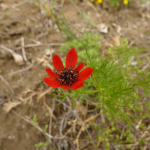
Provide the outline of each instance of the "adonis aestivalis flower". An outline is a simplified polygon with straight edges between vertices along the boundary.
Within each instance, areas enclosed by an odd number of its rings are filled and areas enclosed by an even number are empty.
[[[91,67],[88,67],[84,69],[83,70],[84,64],[82,61],[76,68],[76,66],[78,58],[77,53],[75,49],[76,48],[72,48],[67,54],[66,59],[66,66],[63,65],[62,61],[58,55],[54,55],[53,58],[53,64],[57,71],[51,70],[50,68],[46,68],[46,71],[50,77],[46,78],[44,78],[44,82],[48,85],[54,88],[58,88],[59,87],[65,89],[70,89],[75,90],[83,86],[84,85],[84,81],[92,74],[93,70]]]

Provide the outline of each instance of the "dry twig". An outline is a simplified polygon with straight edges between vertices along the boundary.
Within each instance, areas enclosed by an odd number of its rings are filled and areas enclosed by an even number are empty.
[[[0,75],[1,80],[8,86],[14,96],[14,92],[10,85],[3,77],[3,76]]]
[[[17,74],[28,70],[32,68],[34,64],[34,60],[31,65],[23,69],[13,72],[9,74],[11,76],[15,74]]]
[[[76,144],[78,149],[76,150],[79,150],[79,138],[81,134],[81,132],[83,132],[85,130],[83,126],[82,125],[81,123],[81,127],[75,140],[74,139],[74,144]],[[84,121],[83,120],[84,124],[86,124],[91,121],[93,121],[100,115],[102,114],[100,113],[96,114],[98,115],[92,116]]]
[[[33,44],[25,45],[24,48],[34,47],[43,46],[60,46],[64,44],[62,43],[51,43],[49,44],[39,43],[37,44]],[[16,47],[18,48],[14,48],[17,50],[22,49],[22,47]]]
[[[32,125],[42,133],[47,137],[51,139],[52,138],[54,137],[49,134],[44,132],[44,130],[38,126],[37,126],[32,123],[27,119],[21,116],[13,110],[12,111],[13,113],[20,118]]]
[[[24,42],[24,37],[21,38],[22,48],[22,54],[25,61],[27,61],[27,58],[25,53]]]
[[[69,106],[64,103],[61,102],[61,100],[55,99],[57,101],[61,103],[66,106],[69,110],[73,112],[77,118],[79,120],[86,131],[89,137],[92,142],[93,146],[95,146],[94,143],[94,142],[89,132],[80,118],[75,112],[75,111],[72,110]]]
[[[43,129],[38,126],[34,125],[36,124],[31,123],[31,121],[26,118],[21,116],[16,112],[13,110],[12,109],[12,113],[13,113],[17,116],[22,119],[26,122],[32,125],[43,134],[48,138],[51,139],[67,139],[69,138],[65,136],[59,137],[55,136],[55,137],[51,135],[50,134],[45,132]]]

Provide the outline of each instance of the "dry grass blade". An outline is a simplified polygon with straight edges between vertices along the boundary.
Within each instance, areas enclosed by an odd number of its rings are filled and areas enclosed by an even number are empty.
[[[50,88],[38,95],[37,99],[38,103],[40,99],[48,93],[52,93],[53,88],[51,86]]]
[[[14,93],[14,91],[13,90],[7,81],[0,75],[1,80],[9,87],[12,93],[13,95]]]

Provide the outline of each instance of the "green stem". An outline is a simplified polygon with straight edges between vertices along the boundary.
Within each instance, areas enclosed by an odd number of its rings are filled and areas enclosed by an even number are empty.
[[[95,77],[93,75],[92,77],[95,84],[98,89],[99,90],[89,91],[82,91],[78,89],[76,91],[79,93],[85,93],[89,94],[92,93],[96,93],[100,92],[101,89],[96,81]]]
[[[94,82],[96,86],[99,90],[101,89],[96,81],[95,77],[92,75]]]

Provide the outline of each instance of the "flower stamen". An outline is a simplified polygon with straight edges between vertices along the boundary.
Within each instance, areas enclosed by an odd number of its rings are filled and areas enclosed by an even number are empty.
[[[77,81],[78,77],[78,73],[80,72],[76,71],[75,70],[73,66],[72,65],[70,70],[70,68],[63,67],[65,68],[61,68],[59,69],[63,71],[57,71],[56,75],[57,74],[59,76],[57,80],[63,85],[65,85],[65,84],[70,86],[73,82]]]

